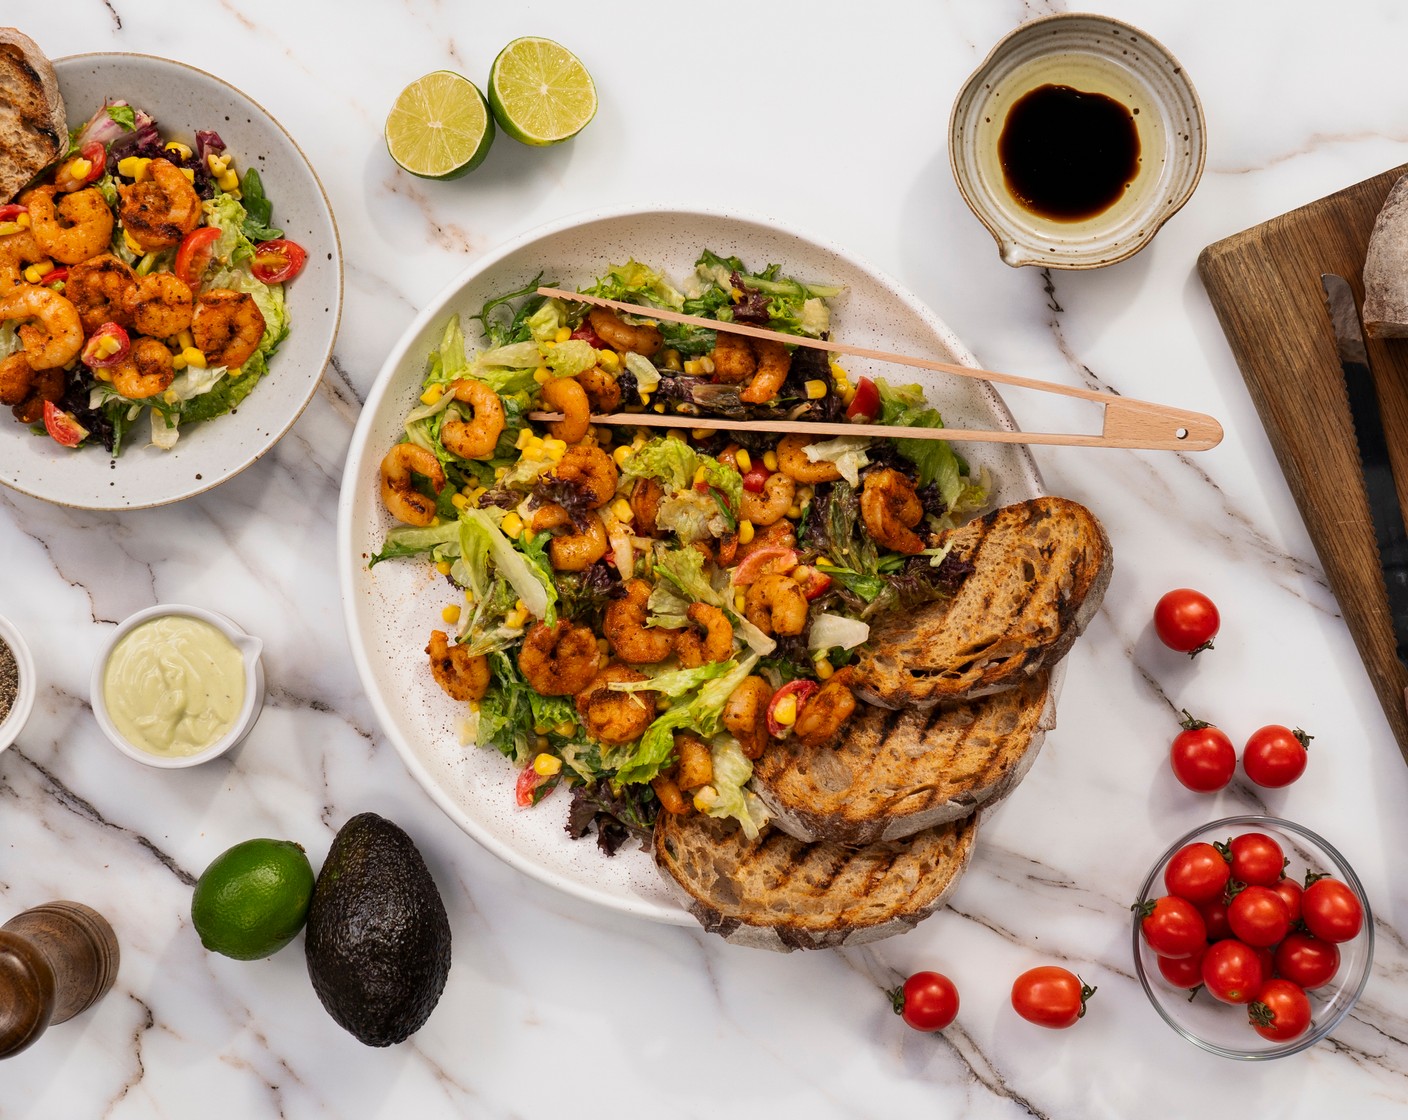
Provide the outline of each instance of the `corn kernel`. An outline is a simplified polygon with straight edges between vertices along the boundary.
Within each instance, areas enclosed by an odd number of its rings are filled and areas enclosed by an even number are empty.
[[[694,473],[692,481],[693,485],[697,486],[706,481],[707,477],[706,468],[701,465]]]
[[[544,723],[536,723],[533,728],[535,735],[542,736],[546,736],[549,730],[549,726]]]
[[[745,591],[739,590],[735,592],[734,601],[735,611],[740,614],[744,612],[746,601]]]
[[[787,519],[797,521],[801,516],[801,510],[799,505],[793,503],[786,512]]]
[[[15,220],[15,224],[21,229],[26,229],[31,227],[31,217],[27,211],[18,215]]]
[[[652,407],[655,412],[659,414],[664,414],[666,411],[666,405],[662,402],[653,405]]]
[[[183,354],[179,353],[172,356],[172,366],[173,370],[178,371],[182,370],[188,366]],[[98,371],[100,374],[108,371]]]
[[[678,372],[682,371],[682,363],[680,353],[676,350],[672,348],[663,351],[661,355],[661,363],[664,368],[671,371]]]
[[[571,736],[576,730],[577,724],[575,720],[568,719],[561,722],[554,727],[554,732],[560,736],[565,737]]]
[[[552,372],[547,366],[540,366],[534,371],[533,378],[537,384],[541,385],[545,384],[552,379]]]
[[[795,694],[789,694],[779,699],[773,710],[773,718],[779,725],[788,726],[794,725],[797,715],[797,702]]]
[[[688,359],[683,362],[683,371],[686,375],[695,376],[701,376],[704,372],[702,364],[699,359]]]
[[[502,531],[509,537],[515,537],[520,534],[524,526],[522,519],[518,513],[514,511],[509,511],[505,516],[501,524]]]
[[[228,164],[228,158],[214,153],[207,154],[207,167],[211,175],[217,177],[226,171]]]
[[[814,488],[809,485],[804,485],[796,489],[796,499],[799,506],[804,505],[814,497]]]
[[[552,339],[541,341],[541,348],[549,350],[554,349],[557,345],[556,341]]]
[[[179,400],[178,394],[173,390],[169,389],[163,393],[163,399],[166,404],[171,405],[177,404]]]
[[[98,380],[106,382],[111,382],[112,378],[112,373],[110,369],[104,368],[93,370],[94,375]]]
[[[195,346],[192,332],[188,329],[182,331],[177,335],[177,339],[182,349]]]
[[[444,576],[448,576],[451,570],[452,566],[449,561],[442,560],[436,562],[435,567],[438,573]]]
[[[507,472],[507,468],[501,466],[496,468],[495,469],[495,480],[500,481],[504,478]]]
[[[546,752],[550,747],[550,742],[545,735],[540,735],[536,738],[535,745],[539,752]]]
[[[567,451],[567,445],[565,441],[555,438],[548,438],[543,441],[543,448],[549,458],[555,461],[562,459]]]
[[[651,392],[648,390],[641,390],[639,393],[641,404],[647,406],[650,404]]]
[[[715,362],[711,355],[705,355],[700,358],[701,366],[705,374],[711,375],[715,373]]]
[[[600,350],[597,356],[597,363],[605,372],[614,374],[619,371],[621,363],[620,357],[615,351],[607,350]]]
[[[572,332],[570,328],[564,326],[557,330],[554,337],[556,342],[565,342],[571,339]]]
[[[814,669],[818,678],[824,681],[830,678],[834,673],[834,669],[828,659],[822,658],[814,662]]]
[[[735,454],[735,460],[739,473],[745,473],[752,469],[751,457],[746,449],[740,448]]]
[[[470,490],[467,495],[469,501],[472,506],[478,507],[481,499],[487,492],[487,488],[483,486],[477,486]]]
[[[95,348],[97,357],[101,359],[113,356],[121,349],[122,344],[115,335],[108,334],[98,339]]]
[[[818,400],[824,398],[827,393],[827,386],[825,382],[819,379],[812,379],[805,382],[805,387],[807,398],[813,400]]]
[[[136,181],[142,174],[144,170],[144,162],[141,157],[129,156],[119,160],[117,167],[118,173],[122,176]]]
[[[611,662],[611,655],[607,652],[601,652],[599,655],[599,669],[605,669]]]
[[[742,300],[745,295],[744,291],[737,287],[730,287],[730,299],[735,302]]]
[[[547,753],[540,753],[534,758],[533,767],[536,774],[543,777],[550,777],[560,772],[562,768],[562,761],[555,756]]]
[[[706,813],[716,800],[717,794],[714,788],[709,785],[705,785],[695,792],[693,799],[693,806],[697,811]]]
[[[429,405],[435,405],[443,396],[445,391],[444,386],[438,385],[433,385],[426,388],[419,398],[422,404]]]
[[[186,145],[178,141],[167,141],[164,146],[164,150],[174,153],[177,157],[183,160],[191,158],[192,150]]]
[[[624,498],[617,498],[611,506],[611,511],[618,521],[625,523],[629,523],[633,520],[634,514],[629,502]]]
[[[623,466],[627,459],[634,453],[634,449],[629,445],[624,445],[619,446],[611,453],[614,461],[618,467]]]
[[[778,470],[778,461],[776,452],[772,450],[768,450],[764,455],[763,461],[765,468],[769,471],[774,472]]]
[[[527,611],[527,606],[524,600],[520,598],[515,601],[515,610]]]
[[[187,364],[186,365],[201,369],[207,368],[207,362],[204,353],[196,347],[188,347],[181,352]]]
[[[458,511],[467,508],[470,504],[469,500],[463,493],[454,493],[450,499],[451,503]]]
[[[123,233],[123,240],[128,250],[138,256],[144,255],[145,251],[132,237],[129,231],[124,228]]]
[[[748,544],[753,540],[755,533],[755,528],[753,524],[750,520],[744,519],[739,521],[737,530],[738,542],[741,544]]]
[[[610,646],[608,640],[603,637],[597,639],[597,644],[599,651],[602,655],[609,655],[610,651]]]
[[[533,433],[531,429],[525,427],[521,429],[516,439],[515,444],[516,449],[521,451],[527,446],[529,441],[533,438]]]
[[[459,621],[461,612],[460,606],[452,604],[443,608],[441,614],[442,619],[445,623],[453,625]]]
[[[541,445],[530,445],[521,452],[521,459],[530,462],[543,462],[547,457],[545,450]]]
[[[527,623],[528,611],[516,609],[509,612],[505,615],[505,625],[511,629],[521,629]]]
[[[92,170],[92,161],[81,157],[76,157],[68,163],[65,169],[65,174],[75,180],[81,182],[86,180]]]
[[[44,261],[28,266],[23,273],[24,277],[29,283],[36,284],[55,267],[51,261]]]
[[[714,430],[709,428],[695,428],[690,431],[691,437],[697,441],[703,441],[709,439],[712,435]]]
[[[24,227],[20,225],[18,220],[0,223],[0,237],[7,237],[21,232]],[[21,218],[26,215],[20,215]]]

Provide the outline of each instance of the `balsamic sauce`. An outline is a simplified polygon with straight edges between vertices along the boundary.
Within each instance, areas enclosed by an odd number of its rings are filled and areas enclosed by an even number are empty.
[[[1123,104],[1103,94],[1083,92],[1064,85],[1046,84],[1031,90],[1016,101],[1008,113],[999,138],[998,153],[1008,190],[1023,207],[1046,219],[1072,223],[1094,217],[1115,204],[1140,170],[1140,143],[1133,115]]]

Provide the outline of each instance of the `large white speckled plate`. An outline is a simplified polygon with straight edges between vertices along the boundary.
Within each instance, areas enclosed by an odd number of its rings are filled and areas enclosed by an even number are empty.
[[[270,362],[269,374],[234,412],[184,430],[174,449],[164,452],[150,445],[144,420],[133,429],[130,444],[115,461],[98,446],[72,451],[32,434],[6,413],[0,414],[0,484],[61,505],[100,510],[138,509],[168,504],[203,492],[238,474],[268,451],[295,422],[311,398],[332,352],[340,315],[342,295],[342,259],[335,222],[320,180],[293,139],[263,107],[224,80],[180,62],[140,54],[100,53],[59,58],[55,64],[71,128],[81,126],[105,100],[123,99],[150,112],[167,137],[191,142],[197,128],[218,131],[240,170],[257,167],[274,208],[274,224],[309,251],[305,271],[286,287],[292,329]]]
[[[339,567],[353,655],[377,715],[411,772],[449,816],[486,847],[522,871],[578,897],[650,919],[683,924],[694,922],[666,891],[648,855],[632,847],[607,860],[591,838],[573,842],[564,832],[567,797],[561,790],[530,810],[515,807],[513,767],[498,752],[459,745],[457,731],[464,712],[433,683],[422,650],[454,591],[423,562],[392,562],[366,567],[393,522],[379,501],[379,460],[403,432],[403,418],[416,403],[428,357],[452,311],[466,320],[494,295],[523,287],[539,273],[562,287],[578,288],[632,257],[683,281],[703,247],[738,256],[753,269],[778,262],[787,274],[846,287],[833,302],[834,337],[854,344],[974,365],[973,357],[945,325],[908,291],[840,249],[767,220],[713,212],[661,209],[594,212],[532,231],[480,260],[448,286],[420,315],[385,362],[354,432],[339,500]],[[1001,399],[984,383],[905,369],[884,369],[847,358],[850,372],[922,381],[950,425],[1015,427]],[[1042,489],[1035,465],[1023,447],[971,444],[963,449],[971,462],[988,466],[996,482],[995,501],[1002,504],[1038,495]]]

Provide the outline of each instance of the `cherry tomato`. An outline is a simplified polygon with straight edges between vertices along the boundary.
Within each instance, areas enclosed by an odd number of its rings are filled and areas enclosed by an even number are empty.
[[[82,351],[82,360],[85,365],[95,369],[115,366],[124,360],[129,352],[131,343],[127,331],[115,322],[106,322],[90,335]]]
[[[1279,894],[1271,888],[1252,885],[1238,892],[1228,904],[1228,920],[1234,935],[1242,941],[1254,947],[1270,947],[1281,941],[1289,931],[1291,922],[1287,906]]]
[[[44,275],[40,282],[43,286],[50,286],[67,280],[70,272],[69,268],[61,266],[53,269]]]
[[[1348,941],[1357,936],[1362,927],[1364,914],[1363,905],[1351,889],[1342,881],[1329,877],[1312,878],[1308,874],[1307,884],[1302,895],[1302,920],[1309,932],[1325,941],[1337,944]]]
[[[910,1027],[920,1031],[931,1032],[943,1030],[953,1022],[959,1010],[959,993],[952,981],[942,974],[931,971],[921,971],[909,976],[901,987],[890,993],[894,1009]]]
[[[1023,973],[1014,981],[1011,998],[1012,1005],[1018,1015],[1030,1022],[1053,1029],[1063,1029],[1072,1026],[1085,1014],[1087,1002],[1097,989],[1086,984],[1073,972],[1059,966],[1039,966]]]
[[[1154,611],[1154,626],[1161,641],[1171,649],[1194,656],[1202,650],[1212,648],[1212,641],[1219,629],[1220,617],[1217,608],[1208,597],[1193,589],[1181,588],[1168,592],[1159,599]]]
[[[195,229],[184,237],[178,249],[173,268],[176,276],[194,290],[198,287],[213,258],[214,246],[220,235],[219,229],[208,225]]]
[[[1199,913],[1203,915],[1209,942],[1222,940],[1233,936],[1227,915],[1227,905],[1221,897],[1208,902],[1198,905]]]
[[[857,384],[855,394],[846,411],[847,420],[873,420],[881,414],[881,397],[877,386],[871,378],[861,377]]]
[[[27,206],[13,203],[0,205],[0,222],[7,222],[14,221],[19,215],[28,213]]]
[[[1154,900],[1136,904],[1133,908],[1140,919],[1140,929],[1145,941],[1156,954],[1172,958],[1191,957],[1207,944],[1206,928],[1201,914],[1193,904],[1182,898],[1172,895],[1167,895]]]
[[[1164,979],[1174,987],[1189,990],[1202,986],[1202,962],[1206,948],[1191,956],[1183,958],[1175,958],[1157,957],[1157,966]]]
[[[1300,777],[1306,768],[1308,757],[1307,745],[1313,737],[1298,728],[1294,730],[1278,725],[1269,725],[1254,732],[1245,744],[1242,755],[1242,765],[1248,779],[1258,785],[1269,788],[1279,788],[1290,784]]]
[[[1202,958],[1202,976],[1205,987],[1212,996],[1222,1002],[1232,1004],[1245,1004],[1251,1001],[1266,979],[1262,957],[1256,949],[1234,939],[1216,941],[1208,947]]]
[[[55,177],[54,184],[57,190],[64,193],[74,192],[102,177],[105,171],[107,153],[104,144],[98,141],[91,141],[83,146],[79,153],[65,162],[60,168]],[[87,161],[86,170],[80,171],[77,160]]]
[[[543,794],[538,792],[546,779],[536,771],[531,761],[519,773],[515,787],[515,796],[516,804],[520,807],[529,807],[535,804]]]
[[[1286,979],[1270,979],[1262,985],[1248,1009],[1250,1023],[1262,1037],[1275,1041],[1289,1040],[1299,1036],[1309,1027],[1311,1020],[1310,1002],[1301,987]]]
[[[784,574],[796,568],[798,561],[798,554],[795,549],[779,547],[766,547],[750,552],[735,568],[730,581],[736,586],[747,586],[759,579],[764,574],[770,572]]]
[[[1282,878],[1272,885],[1271,889],[1277,893],[1286,905],[1292,926],[1300,919],[1302,906],[1301,901],[1303,891],[1300,885],[1290,878]]]
[[[756,494],[762,493],[767,480],[772,474],[765,466],[755,465],[742,475],[743,490]]]
[[[1171,857],[1164,871],[1164,882],[1168,892],[1195,904],[1210,902],[1221,897],[1230,878],[1231,870],[1227,861],[1212,843],[1194,842],[1182,848]]]
[[[308,254],[302,246],[290,240],[278,238],[256,244],[254,257],[250,267],[254,277],[265,284],[285,283],[295,278],[305,266]]]
[[[809,601],[814,600],[827,591],[832,583],[832,577],[827,574],[809,566],[799,566],[792,571],[793,578],[797,580],[805,597]]]
[[[572,331],[571,338],[577,340],[587,341],[594,349],[611,349],[597,334],[588,321],[584,319],[576,329]]]
[[[1224,846],[1230,857],[1232,878],[1246,885],[1273,886],[1283,875],[1287,861],[1280,846],[1273,838],[1261,833],[1246,833],[1233,838]]]
[[[1235,772],[1236,762],[1235,747],[1225,733],[1210,724],[1194,718],[1185,711],[1181,725],[1184,729],[1173,741],[1170,751],[1170,763],[1176,778],[1186,787],[1197,792],[1213,792],[1226,786]]]
[[[1337,945],[1300,931],[1292,931],[1275,950],[1275,970],[1278,975],[1306,989],[1314,989],[1329,983],[1337,973],[1340,962],[1340,951]]]
[[[45,400],[43,406],[43,420],[46,431],[57,443],[69,448],[77,447],[89,434],[88,430],[78,423],[72,415],[64,411],[52,402]]]
[[[779,723],[775,715],[779,704],[784,697],[795,696],[796,712],[799,715],[807,699],[818,690],[819,686],[815,681],[800,679],[786,683],[774,693],[766,712],[766,720],[769,733],[774,737],[781,737],[795,722],[795,718],[787,724]]]

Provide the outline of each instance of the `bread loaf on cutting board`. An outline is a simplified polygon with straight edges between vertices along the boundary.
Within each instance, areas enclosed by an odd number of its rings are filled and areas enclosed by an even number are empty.
[[[1363,326],[1368,336],[1378,338],[1408,337],[1408,176],[1404,176],[1395,183],[1377,217],[1370,236],[1363,274],[1365,296],[1362,311]]]

